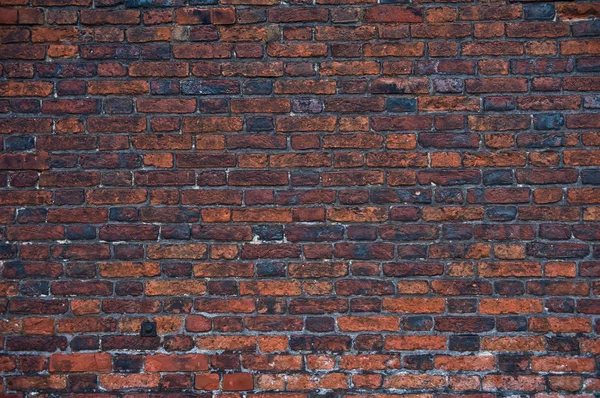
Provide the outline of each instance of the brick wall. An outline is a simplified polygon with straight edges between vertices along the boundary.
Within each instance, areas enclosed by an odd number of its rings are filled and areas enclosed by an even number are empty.
[[[591,397],[600,395],[600,175],[600,2],[455,2],[344,0],[195,0],[39,0],[0,0],[0,308],[0,397],[203,397],[306,398],[412,393],[424,398],[478,393],[477,397],[517,396],[556,397],[569,394]],[[143,321],[156,322],[157,336],[140,336]]]

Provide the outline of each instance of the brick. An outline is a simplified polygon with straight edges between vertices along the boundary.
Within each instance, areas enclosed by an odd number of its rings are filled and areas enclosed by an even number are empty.
[[[533,277],[542,275],[542,269],[540,264],[536,262],[498,262],[494,263],[483,263],[479,265],[479,273],[485,277]]]
[[[464,134],[442,133],[420,133],[418,142],[425,147],[444,148],[474,148],[479,146],[481,138],[478,134],[470,134],[466,133]]]
[[[0,167],[5,170],[45,170],[49,168],[48,161],[48,153],[43,152],[32,154],[6,154],[0,155]]]
[[[439,369],[455,371],[479,371],[490,370],[495,367],[495,358],[489,355],[473,356],[454,356],[456,357],[440,355],[441,356],[436,356],[434,360],[435,368]]]
[[[518,336],[511,336],[509,337],[484,337],[482,340],[482,348],[488,350],[508,352],[545,351],[546,340],[539,336],[530,337]]]
[[[161,113],[165,112],[170,113],[193,113],[196,109],[196,100],[192,99],[137,99],[136,104],[138,112],[149,113]]]
[[[370,92],[376,94],[426,94],[429,90],[429,83],[428,79],[420,78],[409,79],[403,78],[377,78],[371,83]]]
[[[171,245],[164,245],[156,244],[154,245],[149,245],[147,249],[148,253],[148,258],[153,259],[202,259],[206,257],[207,247],[205,244],[183,244],[179,245],[175,244]]]
[[[321,63],[320,68],[320,73],[324,76],[332,76],[339,75],[343,76],[362,75],[374,75],[378,73],[380,68],[378,63],[374,61],[331,61]]]
[[[222,66],[222,72],[223,76],[234,76],[257,77],[275,77],[283,75],[283,62],[271,62],[267,63],[254,61],[256,62],[230,63],[225,62]]]
[[[529,325],[530,329],[536,332],[543,332],[566,333],[584,333],[589,331],[591,327],[589,320],[580,318],[554,318],[550,317],[548,318],[530,318]]]
[[[296,0],[283,4],[275,0],[207,0],[191,2],[156,0],[32,0],[0,0],[0,76],[0,237],[0,313],[7,314],[0,323],[1,366],[5,396],[161,396],[245,394],[252,398],[304,398],[309,391],[381,398],[400,393],[417,396],[590,396],[597,392],[598,319],[600,212],[600,121],[600,46],[599,3],[523,1],[434,4],[396,0]],[[158,337],[140,336],[143,321],[156,321]]]
[[[158,237],[159,231],[158,227],[148,225],[138,226],[107,225],[100,228],[99,233],[99,238],[108,241],[140,240],[156,240]]]
[[[508,23],[506,26],[506,32],[508,37],[521,37],[536,38],[545,37],[549,38],[560,37],[569,35],[569,28],[568,24],[557,22],[531,22],[527,23]]]
[[[569,203],[574,204],[591,204],[600,203],[600,198],[597,197],[600,192],[600,190],[593,188],[582,188],[580,189],[574,188],[567,190],[567,199]]]
[[[548,356],[547,357],[541,356],[532,358],[531,366],[533,371],[544,372],[584,372],[593,371],[593,361],[590,361],[590,358],[570,358],[561,360],[560,358]]]
[[[64,237],[64,228],[61,226],[45,226],[41,225],[39,226],[9,226],[6,235],[9,240],[15,241],[32,240],[59,240]]]
[[[370,7],[365,14],[365,21],[372,23],[408,23],[423,22],[423,10],[414,6],[391,6],[381,5],[383,6]]]
[[[514,41],[507,41],[503,42],[487,42],[483,43],[479,42],[473,42],[465,43],[462,48],[462,54],[468,56],[517,56],[523,54],[523,47],[522,43]]]
[[[424,209],[423,218],[426,221],[441,221],[464,220],[472,220],[483,219],[484,213],[482,207],[467,207],[463,208],[455,207],[442,207],[438,208],[430,208]]]
[[[9,81],[0,83],[0,97],[45,97],[51,95],[53,91],[53,84],[50,82],[14,82]]]
[[[343,331],[355,332],[362,331],[372,331],[376,330],[383,331],[396,331],[399,327],[397,318],[393,317],[379,316],[364,316],[362,317],[352,316],[338,318],[338,327]]]
[[[208,370],[208,360],[206,355],[200,354],[188,354],[178,355],[156,354],[145,357],[145,368],[147,372],[156,372],[201,371]]]
[[[241,131],[243,122],[242,118],[236,117],[217,116],[213,117],[187,117],[183,119],[182,131],[185,133],[203,133],[226,132],[230,132]]]
[[[544,378],[539,376],[505,376],[491,375],[485,377],[482,384],[486,389],[509,388],[525,391],[538,391],[544,389]]]
[[[315,9],[298,7],[293,9],[281,8],[273,8],[268,11],[268,20],[271,22],[287,23],[298,22],[326,22],[328,19],[328,14],[326,9]]]
[[[140,11],[134,10],[107,11],[101,10],[83,10],[80,14],[82,24],[89,25],[94,25],[115,24],[119,25],[130,24],[136,24],[140,22]]]
[[[231,109],[233,113],[285,113],[289,112],[291,108],[290,105],[289,100],[283,99],[254,99],[250,100],[242,99],[233,99],[231,102]]]
[[[562,55],[579,55],[584,54],[595,55],[600,54],[600,40],[588,39],[590,40],[568,40],[561,43],[560,51]]]
[[[95,204],[131,204],[142,203],[146,201],[147,193],[145,189],[96,189],[88,191],[86,196],[88,203]]]
[[[223,375],[223,391],[241,391],[252,390],[254,386],[252,374],[248,373],[235,373],[231,374],[227,374]]]
[[[243,210],[234,210],[232,214],[232,220],[240,222],[291,222],[291,212],[286,209],[245,209]]]
[[[366,57],[386,57],[395,56],[418,57],[424,55],[424,44],[419,42],[414,43],[385,43],[365,44],[363,47],[363,52]]]
[[[327,45],[319,43],[309,44],[294,44],[290,43],[286,44],[278,43],[270,43],[267,47],[267,54],[272,57],[283,57],[287,58],[294,57],[307,57],[311,58],[318,57],[323,57],[327,55]]]
[[[270,368],[276,371],[286,371],[299,370],[302,364],[302,357],[295,355],[274,355],[252,354],[242,355],[242,363],[245,368],[255,370],[265,370]]]
[[[99,272],[100,276],[110,278],[116,278],[149,277],[160,275],[160,268],[159,263],[149,262],[107,262],[99,264]]]
[[[3,55],[0,55],[0,59],[6,60],[7,59],[39,60],[43,60],[46,54],[46,49],[44,45],[36,44],[29,45],[15,44],[4,44],[0,46],[0,50]]]
[[[407,374],[403,375],[391,375],[385,378],[384,383],[384,388],[405,389],[440,388],[446,386],[446,378],[442,376],[428,375],[416,375]]]
[[[388,219],[388,214],[385,208],[332,208],[327,210],[327,217],[330,221],[339,222],[365,222],[384,221]]]
[[[183,154],[176,154],[176,164],[182,168],[218,168],[230,167],[235,165],[235,155],[231,154],[208,154],[187,153]]]
[[[158,386],[160,378],[159,375],[149,374],[103,374],[99,376],[99,382],[102,387],[107,390],[116,390],[116,391],[124,389],[141,388],[154,388]]]
[[[381,135],[368,133],[358,133],[356,134],[328,135],[323,137],[323,144],[324,148],[345,149],[358,148],[362,149],[373,148],[383,148],[383,138]]]
[[[539,300],[533,299],[484,299],[480,301],[479,306],[480,312],[485,314],[512,313],[520,314],[527,313],[538,313],[542,311],[542,304]]]
[[[104,372],[112,370],[111,358],[110,354],[105,353],[91,354],[63,354],[59,353],[51,355],[49,367],[50,372]]]
[[[221,43],[217,44],[179,44],[173,46],[173,54],[175,58],[182,59],[211,59],[228,58],[231,56],[232,48],[231,44],[224,44]]]
[[[427,116],[401,116],[395,117],[381,116],[371,117],[372,128],[376,131],[405,130],[411,130],[428,129],[431,127],[432,121],[431,117]]]
[[[143,132],[146,128],[146,121],[144,118],[136,117],[106,117],[102,118],[92,118],[88,119],[88,131],[96,133],[109,133],[132,132]]]
[[[395,369],[400,366],[398,357],[391,355],[371,354],[354,355],[350,354],[348,355],[343,355],[340,359],[340,367],[343,369],[361,369],[376,370]]]
[[[65,375],[52,375],[48,376],[8,376],[6,382],[7,386],[13,390],[20,391],[27,391],[33,389],[62,390],[66,388],[67,380]]]
[[[274,84],[274,91],[278,94],[335,94],[336,88],[336,82],[327,80],[291,80],[289,81],[276,81]]]
[[[385,298],[383,302],[383,306],[387,311],[399,313],[434,313],[443,312],[444,300],[432,298],[433,299],[419,298]]]
[[[88,83],[88,93],[94,95],[137,95],[149,93],[149,86],[147,82],[139,81],[116,81],[105,80],[101,81],[93,81]]]
[[[56,100],[45,100],[42,104],[42,112],[48,114],[92,114],[97,113],[98,103],[96,100],[88,99],[74,100],[58,99]]]
[[[156,62],[145,62],[143,63],[132,63],[129,67],[129,75],[133,77],[183,77],[188,76],[189,70],[189,66],[187,63],[179,62],[174,63]]]

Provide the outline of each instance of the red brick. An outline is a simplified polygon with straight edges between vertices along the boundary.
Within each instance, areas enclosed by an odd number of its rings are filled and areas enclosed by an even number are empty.
[[[223,374],[223,391],[241,391],[252,390],[254,387],[253,378],[252,374],[246,373],[235,373],[231,374]]]
[[[113,81],[107,80],[101,81],[90,81],[88,84],[88,93],[94,95],[135,95],[146,94],[149,90],[149,86],[147,82],[139,81],[121,81],[115,80]]]
[[[171,244],[167,245],[153,244],[148,246],[147,253],[149,259],[202,259],[206,257],[207,249],[207,245],[198,243],[194,243],[190,244]]]
[[[439,369],[451,371],[482,371],[494,369],[496,362],[495,357],[490,355],[470,356],[452,356],[440,355],[435,357],[434,362],[435,369]]]
[[[118,391],[123,389],[142,388],[156,388],[159,384],[160,376],[153,374],[103,374],[99,376],[99,382],[102,387],[107,390],[114,390]]]
[[[366,0],[296,0],[283,4],[275,0],[224,0],[220,5],[104,0],[0,0],[0,115],[0,269],[0,334],[2,389],[9,397],[36,394],[77,398],[244,394],[251,398],[305,398],[312,391],[331,391],[337,396],[387,398],[401,393],[424,398],[475,394],[479,398],[508,395],[592,395],[600,389],[597,376],[599,293],[600,190],[596,188],[600,163],[600,77],[599,2],[487,2],[444,4]],[[143,321],[157,322],[157,337],[140,336]]]
[[[592,358],[576,357],[564,358],[548,356],[541,356],[539,357],[533,357],[531,361],[531,367],[533,371],[538,372],[592,372],[594,369],[594,362]]]
[[[268,18],[270,22],[288,23],[297,22],[326,22],[328,19],[328,13],[326,9],[318,8],[299,8],[271,8],[268,13]]]
[[[53,84],[50,82],[18,82],[6,81],[4,82],[0,82],[0,97],[45,97],[51,95],[53,91]]]
[[[537,313],[542,312],[543,308],[541,300],[535,299],[481,299],[479,305],[479,312],[485,314],[508,314],[513,313],[517,314],[530,313]]]
[[[82,10],[80,13],[82,24],[91,25],[95,25],[114,24],[118,25],[129,24],[136,24],[140,22],[140,11],[136,10],[123,10],[115,11],[93,10]]]
[[[86,196],[88,203],[93,204],[134,204],[146,202],[147,191],[143,189],[96,189],[88,191]]]
[[[294,57],[307,57],[311,58],[318,57],[325,57],[327,54],[327,45],[319,43],[307,44],[296,44],[288,43],[284,44],[280,43],[272,43],[267,46],[267,54],[272,57],[283,57],[287,58]]]
[[[275,77],[283,75],[283,62],[271,62],[267,63],[254,61],[256,62],[248,62],[224,63],[222,66],[222,72],[223,76],[234,76],[257,77]]]
[[[192,99],[139,99],[136,101],[137,111],[145,113],[193,113],[196,109],[196,100]]]
[[[49,368],[51,372],[59,372],[63,373],[70,372],[103,372],[110,371],[112,368],[111,355],[106,353],[80,354],[65,354],[59,353],[51,355]]]
[[[531,331],[538,332],[569,333],[585,333],[591,331],[591,323],[588,319],[580,318],[554,318],[550,317],[548,318],[531,318],[529,321],[529,327]]]
[[[48,162],[49,158],[48,153],[44,152],[37,152],[39,153],[25,154],[4,154],[0,155],[0,167],[4,170],[45,170],[49,168]]]
[[[423,11],[421,8],[414,6],[376,6],[368,9],[365,15],[365,19],[367,22],[384,23],[408,23],[423,22]]]
[[[338,327],[343,331],[349,332],[372,331],[397,331],[399,326],[398,323],[398,318],[389,316],[346,316],[338,318]]]
[[[189,66],[187,63],[179,62],[172,63],[162,62],[144,62],[142,63],[132,63],[129,67],[129,75],[133,77],[184,77],[189,75]]]
[[[180,355],[158,354],[146,356],[144,363],[146,372],[186,372],[203,371],[208,370],[208,359],[206,355],[200,354],[182,354]]]
[[[285,99],[232,99],[231,104],[231,111],[234,113],[286,113],[291,110],[289,100]]]
[[[26,391],[39,389],[50,390],[64,390],[67,385],[67,379],[66,375],[60,375],[40,376],[32,375],[30,376],[7,376],[6,380],[6,384],[11,390],[20,391]]]
[[[64,228],[60,226],[38,225],[40,226],[9,226],[6,232],[6,236],[8,240],[18,241],[41,240],[61,240],[64,236]]]
[[[444,304],[444,300],[436,298],[429,299],[423,298],[384,298],[383,303],[384,309],[390,312],[405,313],[436,313],[443,312]]]
[[[374,61],[331,61],[321,63],[320,70],[321,75],[326,76],[332,76],[339,75],[343,76],[360,75],[374,75],[378,73],[380,68],[378,63]]]
[[[232,48],[231,44],[178,44],[173,46],[173,54],[175,58],[182,59],[211,59],[228,58],[231,56]]]
[[[442,350],[446,349],[446,338],[443,336],[388,336],[385,341],[385,346],[388,351],[402,351],[425,350]]]
[[[517,56],[523,54],[523,44],[515,41],[506,41],[502,42],[473,42],[465,43],[462,48],[462,54],[468,56]]]
[[[541,336],[510,336],[508,337],[484,337],[481,342],[482,348],[491,351],[510,352],[545,351],[546,339]]]

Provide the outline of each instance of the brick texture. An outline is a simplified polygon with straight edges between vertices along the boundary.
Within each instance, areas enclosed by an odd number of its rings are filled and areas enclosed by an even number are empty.
[[[256,398],[458,397],[600,397],[600,3],[594,1],[264,0],[0,0],[0,397],[137,398],[239,397]],[[156,336],[141,336],[143,321],[156,322]]]

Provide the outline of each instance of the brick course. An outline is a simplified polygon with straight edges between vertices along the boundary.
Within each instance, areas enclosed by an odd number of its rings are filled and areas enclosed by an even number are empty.
[[[222,396],[257,398],[386,397],[403,394],[413,397],[600,396],[600,3],[592,1],[496,1],[492,2],[404,0],[0,0],[0,397],[176,398]],[[143,321],[156,322],[156,336],[140,336]]]

